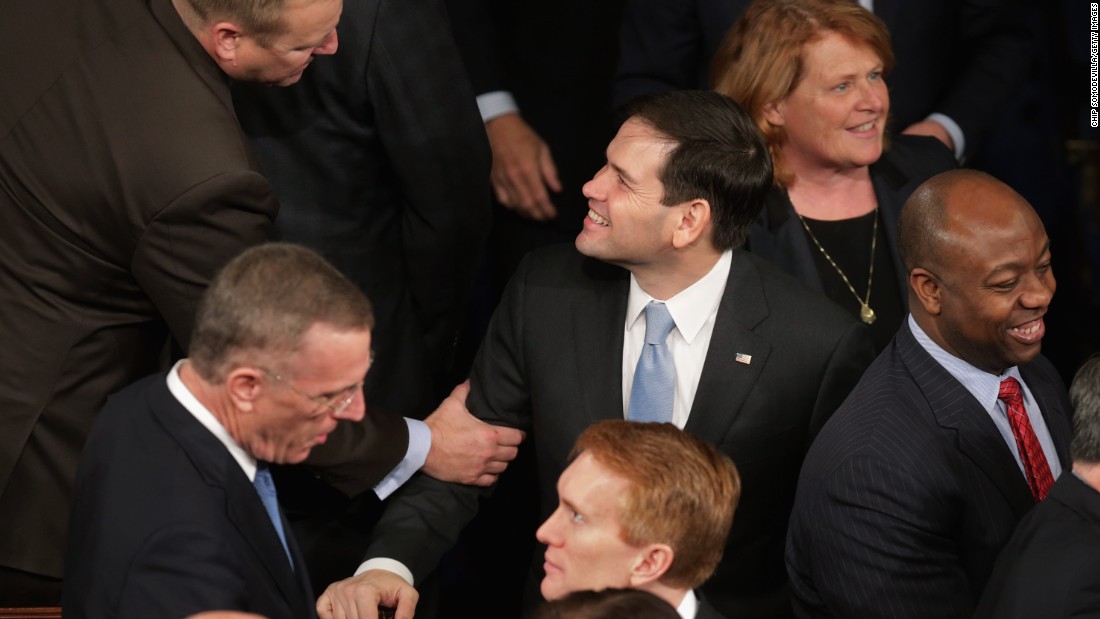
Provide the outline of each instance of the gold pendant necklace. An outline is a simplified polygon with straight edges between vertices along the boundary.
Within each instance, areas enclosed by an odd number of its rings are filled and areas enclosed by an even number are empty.
[[[871,292],[874,268],[874,262],[877,240],[877,234],[878,220],[876,207],[874,211],[874,219],[871,244],[871,256],[866,295],[864,299],[860,297],[845,274],[831,257],[818,240],[801,214],[795,212],[810,238],[829,264],[834,268],[860,305],[860,318],[867,325],[874,323],[877,317],[869,303]]]

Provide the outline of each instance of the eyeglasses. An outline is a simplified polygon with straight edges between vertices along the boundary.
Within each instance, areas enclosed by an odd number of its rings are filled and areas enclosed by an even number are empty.
[[[318,406],[328,408],[334,414],[340,414],[353,402],[356,395],[362,388],[365,381],[360,381],[332,395],[313,396],[303,392],[281,376],[265,368],[259,368],[267,375],[288,388],[295,393],[312,402]]]

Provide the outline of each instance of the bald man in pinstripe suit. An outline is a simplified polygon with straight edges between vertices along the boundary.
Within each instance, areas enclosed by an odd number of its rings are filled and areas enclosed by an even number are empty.
[[[1034,471],[1043,468],[1044,477],[1052,481],[1068,463],[1070,405],[1057,372],[1038,352],[1045,329],[1043,317],[1055,290],[1047,235],[1035,212],[1016,192],[993,178],[967,169],[938,174],[920,187],[902,209],[898,240],[909,279],[911,316],[816,439],[803,466],[789,532],[786,558],[798,617],[970,617],[998,554],[1020,519],[1045,492]],[[1000,388],[1007,378],[1022,386],[1024,414],[1035,440],[1018,444]]]

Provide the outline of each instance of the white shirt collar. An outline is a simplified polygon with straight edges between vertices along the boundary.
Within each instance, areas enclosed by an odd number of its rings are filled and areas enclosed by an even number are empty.
[[[682,338],[690,344],[719,305],[728,279],[732,260],[732,250],[725,250],[709,272],[693,284],[668,300],[664,301]],[[638,323],[646,305],[654,299],[639,286],[633,274],[630,275],[630,288],[626,316],[626,328],[629,332]]]
[[[257,461],[237,443],[217,419],[188,389],[184,384],[179,375],[179,368],[188,360],[184,359],[177,362],[167,375],[167,381],[168,389],[186,410],[190,413],[220,441],[227,449],[240,466],[250,481],[254,481],[257,468]]]
[[[689,589],[676,610],[682,619],[694,619],[698,611],[698,600],[694,592]]]

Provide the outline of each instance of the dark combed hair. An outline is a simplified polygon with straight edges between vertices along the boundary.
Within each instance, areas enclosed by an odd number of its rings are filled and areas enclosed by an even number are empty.
[[[718,93],[706,91],[675,91],[646,95],[635,100],[625,109],[630,118],[640,121],[664,136],[673,144],[659,177],[665,189],[662,203],[669,206],[703,198],[710,204],[713,227],[713,243],[716,249],[725,250],[742,245],[753,220],[761,209],[772,182],[772,165],[767,146],[750,116],[734,101]]]

